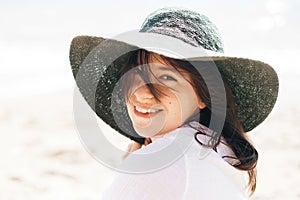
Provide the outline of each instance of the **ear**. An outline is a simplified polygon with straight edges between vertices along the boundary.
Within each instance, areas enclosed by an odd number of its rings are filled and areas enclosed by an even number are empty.
[[[201,109],[203,109],[207,106],[206,105],[200,98],[199,100],[198,107]]]

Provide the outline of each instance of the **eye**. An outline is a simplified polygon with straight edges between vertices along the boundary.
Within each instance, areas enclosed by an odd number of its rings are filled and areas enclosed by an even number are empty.
[[[175,78],[169,75],[163,75],[159,77],[161,78],[159,79],[170,81],[177,81]]]

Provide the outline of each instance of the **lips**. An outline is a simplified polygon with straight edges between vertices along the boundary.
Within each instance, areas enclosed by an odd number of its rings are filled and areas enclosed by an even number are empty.
[[[145,109],[138,106],[135,106],[135,108],[137,111],[145,114],[146,113],[154,113],[160,111],[159,109]]]
[[[134,113],[138,116],[143,117],[147,117],[147,118],[151,116],[153,116],[163,110],[159,109],[149,108],[142,108],[138,106],[134,106]]]

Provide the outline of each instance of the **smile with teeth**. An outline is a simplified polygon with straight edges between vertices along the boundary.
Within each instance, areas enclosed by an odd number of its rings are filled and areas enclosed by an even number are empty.
[[[137,106],[135,106],[136,111],[137,111],[144,114],[149,113],[155,113],[161,111],[160,109],[147,109],[141,108]]]

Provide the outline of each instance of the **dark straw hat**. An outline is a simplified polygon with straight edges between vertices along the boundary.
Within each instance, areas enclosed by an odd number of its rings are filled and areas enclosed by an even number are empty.
[[[161,54],[166,56],[175,58],[174,54],[170,55],[166,48],[174,52],[174,48],[170,48],[164,41],[159,41],[152,39],[161,36],[167,40],[173,40],[172,45],[177,47],[188,46],[189,57],[180,55],[180,59],[184,59],[190,61],[200,61],[206,57],[213,61],[217,67],[222,77],[231,88],[234,98],[237,114],[245,131],[248,132],[263,122],[272,110],[277,98],[279,85],[277,74],[268,64],[250,59],[233,57],[223,54],[223,45],[218,31],[215,25],[205,16],[189,10],[174,8],[163,8],[149,15],[138,32],[130,33],[132,37],[117,37],[114,39],[106,39],[101,37],[81,36],[75,37],[72,41],[70,49],[70,60],[73,74],[76,80],[77,85],[82,95],[90,106],[100,118],[114,129],[124,135],[142,144],[144,139],[137,134],[134,130],[128,115],[124,98],[118,86],[120,78],[119,73],[120,68],[127,58],[125,53],[139,49],[144,49]],[[155,48],[149,48],[150,43],[154,43],[159,46]],[[142,42],[135,42],[140,38]],[[206,55],[200,55],[204,51]]]

